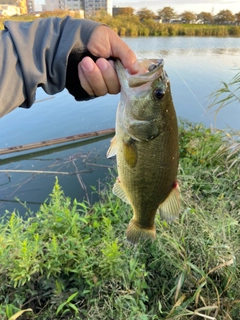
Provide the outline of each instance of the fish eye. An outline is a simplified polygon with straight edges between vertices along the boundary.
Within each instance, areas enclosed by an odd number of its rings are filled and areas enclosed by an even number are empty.
[[[165,94],[165,93],[161,88],[157,88],[157,90],[156,88],[153,94],[154,96],[157,100],[161,100]]]

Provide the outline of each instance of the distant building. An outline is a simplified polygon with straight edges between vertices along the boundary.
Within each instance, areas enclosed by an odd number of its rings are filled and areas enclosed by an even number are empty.
[[[45,5],[46,11],[63,10],[65,9],[65,1],[63,0],[45,0]]]
[[[27,4],[26,0],[0,0],[0,4],[1,8],[0,11],[1,9],[0,15],[9,15],[22,14],[26,14],[27,12]],[[6,10],[6,7],[2,7],[3,5],[6,6],[7,4],[8,8]],[[16,8],[16,7],[19,8],[19,10],[17,9]],[[5,13],[8,12],[8,14]],[[20,13],[19,11],[20,10]]]
[[[96,14],[99,10],[103,10],[110,15],[112,15],[112,0],[45,0],[46,5],[45,7],[47,11],[59,10],[63,10],[78,11],[82,17],[91,17],[91,16]]]
[[[65,9],[76,11],[83,10],[84,4],[84,0],[65,0]]]
[[[64,10],[79,11],[80,9],[80,13],[83,9],[84,5],[84,0],[45,0],[46,5],[45,7],[47,11],[60,10]]]
[[[194,23],[197,24],[204,24],[204,20],[200,19],[197,20],[196,19]]]
[[[0,5],[12,5],[16,6],[16,0],[0,0]]]
[[[157,17],[152,19],[157,23],[161,23],[159,24],[164,23],[166,22],[161,18]],[[168,22],[168,21],[167,20],[167,22]]]
[[[89,17],[96,14],[99,10],[103,10],[107,12],[106,13],[112,16],[112,0],[83,0],[84,4],[84,6],[83,8],[85,12],[85,17]]]
[[[20,8],[18,6],[9,4],[0,4],[0,16],[7,16],[20,15]]]
[[[29,13],[28,12],[27,1],[25,0],[17,0],[16,5],[17,3],[17,5],[20,9],[20,13],[21,15]]]
[[[35,5],[34,0],[27,0],[27,5],[28,13],[34,13],[35,11]]]

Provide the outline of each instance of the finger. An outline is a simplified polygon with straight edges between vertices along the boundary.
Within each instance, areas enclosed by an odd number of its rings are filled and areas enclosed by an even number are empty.
[[[129,73],[134,74],[138,72],[138,66],[136,61],[136,57],[134,53],[130,48],[126,47],[123,45],[122,47],[115,47],[113,57],[118,57],[121,61],[125,69],[128,69]],[[125,47],[125,49],[123,48]]]
[[[129,72],[133,74],[138,72],[138,68],[136,55],[135,54],[130,48],[114,31],[110,29],[110,34],[109,34],[112,51],[112,56],[120,59],[124,67],[125,68],[129,70]]]
[[[84,90],[90,95],[102,96],[108,93],[107,88],[101,72],[98,67],[90,57],[86,57],[79,63],[78,68],[78,73],[81,84]]]
[[[86,78],[84,73],[82,69],[82,63],[81,61],[78,65],[78,76],[80,83],[82,87],[90,96],[94,96],[94,93]]]
[[[108,58],[111,56],[115,58],[119,58],[122,62],[124,67],[129,70],[129,72],[134,74],[138,72],[138,68],[136,62],[137,60],[135,54],[121,38],[111,29],[105,26],[101,25],[95,29],[93,33],[90,38],[89,42],[87,46],[88,50],[94,55],[99,57]]]
[[[96,62],[96,64],[101,72],[103,78],[107,88],[108,93],[112,94],[116,94],[119,93],[120,89],[120,85],[119,82],[118,77],[114,68],[114,64],[112,60],[111,62],[103,58],[99,58]]]

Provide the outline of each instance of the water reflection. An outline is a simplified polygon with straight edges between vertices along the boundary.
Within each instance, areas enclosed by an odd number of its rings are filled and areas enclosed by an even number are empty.
[[[191,49],[193,50],[185,49],[177,49],[173,51],[172,49],[164,50],[164,49],[157,51],[151,51],[153,56],[159,55],[163,57],[170,56],[179,56],[177,57],[186,56],[204,56],[202,55],[208,56],[212,56],[217,55],[215,56],[222,55],[234,55],[238,57],[240,56],[240,49],[238,48],[213,48],[208,50],[204,49]],[[140,53],[139,51],[139,56],[143,57],[149,55],[149,51],[141,51]]]
[[[7,172],[0,172],[0,213],[5,209],[12,210],[16,208],[22,213],[26,211],[22,203],[26,203],[32,210],[36,210],[39,206],[46,198],[51,191],[55,180],[55,176],[58,176],[60,183],[63,187],[66,194],[79,200],[86,200],[92,203],[98,199],[98,194],[92,192],[91,185],[100,191],[100,186],[99,179],[106,182],[108,179],[109,169],[114,170],[114,160],[107,159],[105,155],[112,135],[94,138],[87,141],[71,143],[66,145],[30,153],[23,155],[18,155],[1,160],[0,169]],[[15,200],[16,196],[19,200]],[[12,172],[15,170],[19,172]]]
[[[114,135],[112,134],[108,134],[110,135],[105,135],[103,136],[86,139],[82,141],[67,143],[57,146],[46,147],[42,150],[38,151],[32,151],[15,153],[14,156],[9,156],[4,159],[3,157],[1,160],[1,166],[4,165],[16,162],[19,162],[23,160],[31,160],[29,159],[41,160],[46,161],[40,158],[41,157],[47,155],[54,154],[58,152],[65,151],[71,149],[88,145],[99,142],[104,140],[109,139]],[[53,160],[52,158],[50,159],[48,157],[48,160]]]

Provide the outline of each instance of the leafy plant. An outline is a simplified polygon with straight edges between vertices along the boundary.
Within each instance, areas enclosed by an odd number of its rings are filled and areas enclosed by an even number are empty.
[[[65,313],[69,312],[71,309],[76,312],[74,313],[77,314],[78,314],[79,311],[75,305],[71,302],[78,294],[78,292],[76,292],[72,294],[65,302],[61,303],[57,309],[56,314],[57,316],[60,313],[64,314]]]
[[[108,184],[100,201],[91,206],[84,202],[78,202],[66,197],[57,180],[47,202],[42,205],[38,212],[24,219],[15,212],[6,212],[0,223],[0,317],[5,320],[18,315],[20,319],[56,320],[61,319],[120,319],[142,320],[149,319],[213,319],[222,320],[239,318],[240,289],[240,257],[239,246],[240,240],[239,217],[240,199],[239,195],[240,159],[239,137],[234,140],[226,139],[226,134],[221,131],[212,131],[199,124],[195,125],[184,121],[180,126],[180,156],[179,181],[182,198],[181,214],[179,220],[169,224],[156,217],[157,236],[156,242],[144,241],[135,247],[126,242],[125,231],[132,214],[130,207],[114,196]],[[27,312],[19,313],[31,309],[33,313]]]

